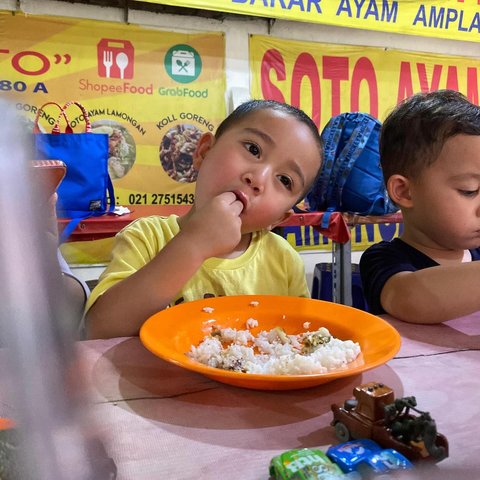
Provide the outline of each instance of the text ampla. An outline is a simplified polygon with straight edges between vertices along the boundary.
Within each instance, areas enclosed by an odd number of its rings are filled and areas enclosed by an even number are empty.
[[[447,30],[450,29],[455,29],[459,31],[468,32],[475,31],[480,33],[480,13],[476,12],[472,17],[467,17],[463,10],[459,10],[452,8],[447,8],[443,7],[437,8],[434,6],[428,7],[424,5],[421,5],[418,10],[413,22],[413,25]]]

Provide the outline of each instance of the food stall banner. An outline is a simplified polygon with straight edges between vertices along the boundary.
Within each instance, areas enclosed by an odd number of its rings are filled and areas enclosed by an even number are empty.
[[[319,128],[323,128],[331,117],[343,112],[354,111],[367,112],[381,120],[399,102],[418,91],[430,91],[447,88],[462,92],[475,104],[479,103],[480,59],[381,48],[296,41],[266,36],[251,35],[249,45],[251,88],[251,97],[273,99],[290,103],[301,108],[312,117]]]
[[[251,35],[250,40],[250,63],[251,97],[271,99],[292,104],[304,110],[321,130],[332,116],[345,112],[359,111],[369,113],[382,121],[386,115],[398,102],[419,91],[430,91],[447,88],[463,92],[474,104],[479,104],[480,59],[376,48],[295,41],[267,36]],[[352,240],[352,249],[363,250],[367,246],[390,235],[393,228],[398,234],[399,226],[362,225],[356,227]],[[289,227],[293,243],[297,249],[315,249],[329,243],[324,239],[311,229],[300,227]]]
[[[345,27],[448,39],[480,42],[480,12],[478,0],[435,0],[424,2],[413,0],[147,0],[147,2],[173,6],[187,7],[270,18],[324,24]]]
[[[48,16],[29,16],[2,11],[0,15],[0,95],[14,103],[25,120],[25,129],[31,129],[37,110],[47,101],[63,104],[70,100],[76,100],[86,107],[92,123],[92,132],[109,134],[109,172],[114,185],[117,204],[125,206],[136,205],[186,205],[192,203],[196,173],[192,166],[192,153],[201,134],[214,131],[226,114],[225,90],[226,86],[224,34],[215,32],[192,34],[166,32],[155,29],[122,24]],[[59,111],[46,108],[39,121],[45,132],[50,133]],[[81,111],[69,115],[76,133],[84,128]]]
[[[382,241],[389,241],[393,238],[400,236],[403,231],[403,223],[393,223],[369,224],[356,225],[351,228],[351,238],[350,243],[352,251],[363,251],[369,246]],[[332,251],[333,245],[332,240],[321,234],[313,226],[286,226],[281,229],[281,234],[297,251]]]

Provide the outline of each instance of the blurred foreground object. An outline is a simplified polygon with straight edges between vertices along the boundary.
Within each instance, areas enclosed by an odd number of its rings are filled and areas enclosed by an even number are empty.
[[[68,320],[71,313],[64,292],[55,251],[47,247],[47,240],[44,233],[46,212],[38,200],[44,194],[31,179],[28,164],[30,156],[30,136],[23,130],[13,107],[2,101],[0,105],[3,115],[0,127],[0,208],[3,226],[0,238],[0,306],[0,353],[8,359],[8,372],[1,372],[1,389],[12,395],[9,401],[13,411],[7,415],[14,419],[18,436],[15,452],[23,471],[19,478],[40,480],[107,479],[116,477],[115,466],[96,436],[94,429],[78,406],[83,395],[81,378],[73,357],[73,342]]]
[[[18,461],[17,449],[19,444],[18,434],[14,428],[14,422],[7,418],[0,418],[0,480],[11,480],[23,478]]]
[[[33,182],[38,181],[42,193],[46,194],[40,199],[47,201],[56,191],[61,182],[65,176],[66,172],[66,167],[65,163],[59,160],[32,160],[29,165],[33,168],[32,173],[34,177]]]

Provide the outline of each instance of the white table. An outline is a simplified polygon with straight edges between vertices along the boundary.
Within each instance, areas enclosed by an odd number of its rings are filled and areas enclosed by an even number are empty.
[[[439,429],[449,440],[450,456],[427,471],[416,470],[407,478],[460,479],[474,480],[480,476],[480,451],[480,391],[478,379],[480,375],[480,313],[442,325],[430,326],[412,325],[389,319],[402,335],[403,343],[398,355],[386,364],[366,373],[308,389],[276,392],[250,390],[224,385],[161,360],[146,350],[137,337],[106,340],[85,341],[77,344],[78,357],[88,386],[89,401],[87,410],[109,453],[117,464],[119,480],[192,479],[267,480],[270,458],[292,448],[317,447],[325,450],[337,441],[330,423],[332,419],[330,405],[351,397],[354,386],[373,380],[382,382],[393,388],[397,396],[416,395],[419,409],[430,411]],[[0,408],[15,409],[0,401]]]

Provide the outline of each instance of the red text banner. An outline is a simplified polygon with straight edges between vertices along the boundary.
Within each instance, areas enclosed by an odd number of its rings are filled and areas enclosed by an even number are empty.
[[[302,42],[270,37],[251,35],[250,44],[251,95],[256,98],[266,98],[287,102],[301,108],[313,118],[318,127],[322,128],[331,117],[345,111],[361,111],[370,113],[381,120],[400,101],[417,92],[448,88],[463,92],[472,102],[478,104],[479,96],[480,60],[470,58],[367,47]]]
[[[417,92],[448,88],[463,92],[473,103],[479,104],[480,61],[471,58],[353,46],[294,41],[262,36],[250,36],[250,68],[252,97],[270,99],[290,103],[302,109],[313,118],[320,131],[331,117],[346,111],[363,111],[383,120],[388,112],[400,101]],[[352,232],[352,250],[361,250],[381,240],[388,240],[401,232],[401,224],[384,225],[356,225]],[[300,250],[331,249],[331,242],[310,227],[290,227],[283,231],[290,243]]]

